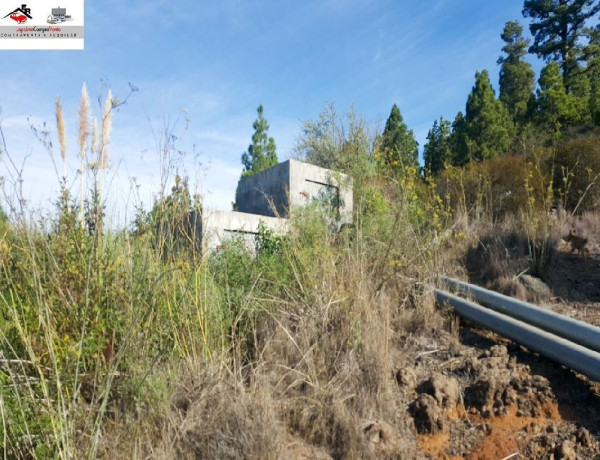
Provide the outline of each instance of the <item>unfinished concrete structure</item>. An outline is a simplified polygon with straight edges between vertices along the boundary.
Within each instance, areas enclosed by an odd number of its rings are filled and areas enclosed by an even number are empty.
[[[236,194],[237,211],[274,217],[288,217],[291,210],[296,207],[305,205],[315,201],[332,208],[340,217],[340,223],[350,223],[352,219],[352,211],[353,203],[351,179],[347,175],[306,163],[290,159],[249,177],[240,179]]]
[[[236,194],[237,212],[231,211],[204,210],[202,218],[202,245],[205,252],[219,247],[224,240],[234,237],[241,237],[249,247],[254,247],[254,240],[261,222],[276,234],[287,233],[288,223],[287,219],[294,208],[316,202],[331,209],[336,217],[335,224],[339,226],[352,222],[353,196],[351,179],[347,175],[295,160],[288,160],[249,177],[240,179]]]
[[[234,238],[241,238],[245,243],[248,248],[253,249],[255,244],[255,238],[259,231],[259,227],[261,223],[268,229],[279,235],[287,233],[287,219],[277,218],[232,211],[204,210],[202,217],[202,245],[204,251],[210,251],[219,248],[224,241]]]

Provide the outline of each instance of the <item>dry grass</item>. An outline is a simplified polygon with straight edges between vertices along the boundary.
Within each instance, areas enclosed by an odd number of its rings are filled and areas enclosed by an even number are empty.
[[[600,242],[600,236],[599,232],[600,226],[600,213],[588,211],[577,217],[567,216],[561,226],[561,231],[568,230],[563,234],[566,235],[570,229],[574,229],[579,236],[587,238],[590,245],[597,244]]]
[[[170,417],[168,430],[164,435],[164,440],[154,453],[155,458],[190,458],[209,459],[216,458],[231,459],[242,458],[271,459],[282,458],[285,446],[286,433],[276,416],[276,407],[270,395],[265,389],[256,386],[242,387],[224,370],[215,370],[208,366],[198,369],[181,382],[173,401],[173,410]]]
[[[392,283],[388,288],[378,289],[380,282],[371,276],[361,254],[351,246],[344,248],[337,246],[336,251],[314,261],[310,271],[296,272],[295,283],[288,287],[283,298],[253,298],[266,313],[255,334],[255,358],[231,370],[195,372],[174,398],[174,414],[169,420],[170,427],[157,452],[157,456],[193,458],[397,458],[412,452],[416,455],[416,443],[411,423],[405,414],[407,401],[397,385],[396,372],[406,359],[406,348],[415,346],[409,337],[435,331],[439,339],[444,322],[435,309],[431,298],[415,294],[412,283]],[[306,262],[299,247],[292,250],[299,268]],[[375,441],[371,433],[373,426],[384,427]],[[332,242],[322,241],[325,247]]]
[[[471,221],[465,218],[457,219],[455,237],[446,255],[447,263],[446,272],[454,273],[460,277],[465,277],[470,281],[496,291],[531,302],[543,304],[551,298],[551,292],[538,281],[551,282],[555,271],[561,269],[557,251],[569,252],[572,248],[567,241],[569,233],[572,229],[581,237],[588,239],[585,253],[599,244],[598,231],[600,220],[600,214],[596,212],[587,212],[576,216],[560,208],[549,213],[531,212],[497,222],[483,219]],[[460,266],[464,267],[465,273],[461,272]]]

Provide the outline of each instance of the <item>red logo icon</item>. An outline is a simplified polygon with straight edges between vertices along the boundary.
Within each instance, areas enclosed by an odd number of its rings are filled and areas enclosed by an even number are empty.
[[[28,19],[32,19],[31,13],[31,9],[27,8],[27,4],[22,4],[20,8],[18,8],[4,16],[4,18],[9,17],[13,20],[19,24],[25,23]]]
[[[25,15],[21,14],[16,14],[14,13],[10,15],[10,18],[14,20],[20,24],[26,22],[27,18]]]

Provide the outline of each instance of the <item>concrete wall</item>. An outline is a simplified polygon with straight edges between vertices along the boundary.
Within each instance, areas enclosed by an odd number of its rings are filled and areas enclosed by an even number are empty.
[[[290,176],[290,165],[288,160],[249,177],[240,179],[236,193],[236,204],[240,212],[276,217],[273,207],[269,201],[271,199],[279,217],[287,217],[289,209],[287,194],[289,190]]]
[[[315,200],[322,202],[327,202],[337,207],[340,217],[340,223],[352,223],[353,195],[352,181],[347,175],[324,168],[295,160],[289,160],[290,166],[290,177],[289,192],[290,209],[308,204]]]
[[[207,252],[218,248],[224,241],[234,238],[242,238],[250,249],[254,248],[255,237],[258,233],[259,225],[261,221],[265,226],[276,234],[285,234],[287,231],[287,219],[270,217],[240,212],[227,211],[209,210],[204,209],[202,217],[202,243],[203,251]]]
[[[236,202],[240,212],[259,214],[265,216],[275,216],[273,204],[279,216],[288,217],[289,211],[295,207],[304,206],[315,200],[335,204],[338,208],[341,223],[350,223],[352,219],[353,200],[351,179],[347,175],[295,160],[289,160],[249,177],[241,179],[238,184],[236,195]]]

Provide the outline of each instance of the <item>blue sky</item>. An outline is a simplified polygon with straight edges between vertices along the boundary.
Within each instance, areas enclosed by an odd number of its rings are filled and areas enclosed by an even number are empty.
[[[489,69],[496,92],[502,28],[507,20],[526,22],[521,16],[522,0],[484,2],[473,0],[432,0],[425,2],[398,0],[259,1],[245,0],[201,1],[133,0],[126,3],[110,0],[85,4],[85,51],[0,51],[0,114],[9,152],[18,165],[25,159],[23,191],[33,206],[47,208],[58,187],[51,159],[29,131],[27,116],[38,126],[46,120],[55,137],[54,98],[61,96],[67,124],[70,183],[77,194],[76,112],[82,83],[86,81],[96,114],[100,115],[95,97],[106,93],[107,84],[121,98],[127,94],[129,81],[139,89],[114,116],[110,153],[110,213],[117,222],[132,214],[131,176],[136,178],[141,199],[148,206],[159,189],[160,179],[156,137],[166,123],[178,137],[178,148],[188,153],[180,166],[211,208],[229,209],[241,170],[240,157],[249,144],[257,106],[262,103],[281,160],[287,159],[300,132],[302,120],[316,119],[326,104],[332,101],[342,114],[351,106],[374,126],[383,126],[393,103],[397,104],[409,128],[413,129],[422,149],[428,129],[440,115],[451,120],[464,107],[477,70]],[[528,59],[538,71],[541,63],[531,55]],[[0,175],[8,175],[5,157]]]

